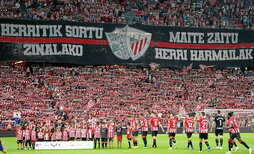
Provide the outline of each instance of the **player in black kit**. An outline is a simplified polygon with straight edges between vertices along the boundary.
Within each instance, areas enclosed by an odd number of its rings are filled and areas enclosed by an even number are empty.
[[[105,123],[103,123],[100,131],[102,144],[102,148],[107,148],[107,142],[108,128],[107,128]]]
[[[214,126],[215,123],[215,133],[216,139],[215,137],[216,147],[217,145],[216,149],[222,149],[223,141],[223,127],[225,120],[225,118],[221,115],[221,111],[219,110],[218,109],[217,114],[214,118],[214,120],[212,124],[211,130],[212,132],[212,129]],[[220,145],[219,143],[220,141]]]

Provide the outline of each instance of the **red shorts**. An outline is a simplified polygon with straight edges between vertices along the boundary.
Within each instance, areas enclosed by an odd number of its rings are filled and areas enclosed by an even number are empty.
[[[122,141],[122,136],[117,136],[117,140],[120,141]]]
[[[127,134],[126,138],[128,139],[132,139],[132,136],[128,136]]]

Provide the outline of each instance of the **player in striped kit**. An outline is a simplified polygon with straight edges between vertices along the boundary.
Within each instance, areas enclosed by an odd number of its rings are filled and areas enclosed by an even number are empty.
[[[81,137],[82,141],[86,141],[86,130],[87,132],[86,127],[87,126],[84,122],[83,125],[83,126],[81,130]]]
[[[211,149],[208,142],[208,118],[206,118],[205,113],[206,112],[201,112],[199,115],[199,117],[197,117],[197,121],[199,124],[199,136],[200,140],[199,144],[200,150],[199,152],[202,152],[202,145],[203,139],[206,145],[207,145],[208,151],[209,153],[211,150]]]
[[[100,140],[101,136],[100,131],[101,129],[99,124],[97,122],[94,130],[94,148],[97,148],[97,142],[98,144],[98,148],[100,148]]]
[[[22,132],[22,136],[23,138],[22,143],[23,149],[22,150],[26,149],[25,144],[25,136],[26,126],[23,126]]]
[[[142,133],[142,137],[144,145],[144,148],[147,148],[147,141],[148,127],[148,122],[146,118],[144,118],[144,114],[142,113],[141,112],[140,119],[140,125]]]
[[[183,133],[186,133],[188,140],[188,144],[186,149],[192,149],[192,150],[194,149],[193,146],[191,138],[194,131],[194,124],[195,124],[193,119],[193,115],[195,114],[187,114],[187,116],[184,120],[183,125]]]
[[[111,123],[108,127],[108,133],[109,145],[108,143],[109,147],[109,148],[113,148],[114,142],[113,143],[114,138],[114,134],[115,130],[114,123]]]
[[[157,148],[157,143],[156,143],[158,131],[159,129],[159,125],[164,133],[164,130],[161,124],[159,119],[154,112],[153,114],[152,112],[150,122],[152,134],[153,139],[153,143],[152,147],[155,148]]]
[[[76,141],[80,141],[81,139],[81,130],[80,125],[77,125],[75,131],[75,137]]]
[[[64,128],[62,132],[62,135],[63,141],[68,141],[69,139],[69,131],[68,133],[67,128]]]
[[[87,132],[87,137],[88,141],[93,141],[93,131],[91,125],[88,125]]]
[[[233,145],[235,137],[242,145],[243,145],[249,150],[249,154],[253,153],[252,152],[252,149],[241,139],[239,127],[238,127],[236,119],[233,116],[233,112],[229,112],[228,115],[228,119],[227,123],[228,127],[227,128],[229,129],[230,137],[228,140],[228,146],[229,152],[228,150],[227,154],[231,154],[233,152],[231,152]]]
[[[44,131],[44,141],[49,141],[50,140],[50,136],[51,134],[48,128],[47,127]]]
[[[31,143],[32,149],[35,149],[35,143],[37,139],[37,136],[36,129],[34,126],[31,131]]]
[[[93,132],[94,132],[97,122],[98,123],[97,119],[93,117],[92,120],[91,118],[89,124]]]
[[[37,133],[38,141],[43,141],[44,135],[44,134],[41,128],[40,127]]]
[[[56,130],[55,132],[56,128],[53,128],[51,131],[51,141],[56,141]]]
[[[85,123],[83,123],[83,126],[81,130],[81,135],[82,141],[86,141],[86,137],[87,131],[86,127],[87,127]]]
[[[20,150],[24,149],[24,147],[22,143],[23,143],[23,131],[21,126],[18,126],[18,128],[16,132],[17,140],[17,149]]]
[[[61,141],[62,139],[62,133],[61,128],[57,128],[56,135],[56,141]]]
[[[75,139],[75,135],[76,131],[74,127],[73,128],[73,124],[71,124],[68,131],[69,133],[69,139],[70,141],[74,141]]]
[[[25,131],[24,129],[25,144],[25,149],[30,149],[31,147],[31,130],[30,132],[29,127],[26,127]]]
[[[132,148],[138,148],[138,142],[137,138],[138,134],[138,125],[137,121],[133,118],[130,118],[130,124],[132,129],[132,133],[133,143],[134,147]]]
[[[170,144],[169,150],[173,149],[172,148],[172,143],[174,143],[174,147],[177,148],[176,143],[175,137],[177,130],[177,125],[178,119],[173,116],[175,115],[171,114],[170,115],[170,119],[168,121],[168,128],[167,130],[169,138],[169,146]]]

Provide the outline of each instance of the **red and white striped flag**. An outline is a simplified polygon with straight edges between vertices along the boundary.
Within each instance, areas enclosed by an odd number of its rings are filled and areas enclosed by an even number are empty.
[[[150,66],[151,70],[154,70],[158,68],[160,64],[152,62],[148,65]]]
[[[187,68],[187,71],[192,69],[193,65],[193,63],[192,63],[188,66],[187,66],[186,70]]]
[[[205,70],[207,66],[202,64],[199,65],[199,66],[201,70]]]
[[[87,105],[87,108],[88,110],[95,105],[94,101],[91,99],[90,99]]]

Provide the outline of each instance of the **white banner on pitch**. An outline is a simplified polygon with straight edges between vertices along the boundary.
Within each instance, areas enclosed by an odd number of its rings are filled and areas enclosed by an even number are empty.
[[[92,141],[58,141],[54,142],[36,142],[35,144],[35,148],[36,150],[45,149],[93,149],[94,147],[94,142]]]

